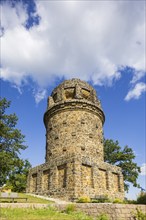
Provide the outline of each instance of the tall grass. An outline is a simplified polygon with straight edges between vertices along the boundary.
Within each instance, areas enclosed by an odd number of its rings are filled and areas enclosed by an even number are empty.
[[[68,214],[67,213],[63,213],[56,211],[53,207],[49,207],[46,209],[36,209],[26,208],[28,209],[20,208],[1,208],[0,217],[1,220],[93,220],[93,218],[86,215],[86,214],[79,212],[72,212]]]

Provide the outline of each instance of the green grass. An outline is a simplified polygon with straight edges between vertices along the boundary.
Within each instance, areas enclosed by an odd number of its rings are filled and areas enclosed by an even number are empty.
[[[86,215],[84,213],[78,212],[63,213],[56,211],[53,207],[49,207],[45,209],[36,209],[26,208],[28,209],[20,208],[1,208],[0,213],[0,219],[3,220],[93,220],[93,218]]]
[[[44,199],[38,198],[34,196],[28,195],[24,193],[18,193],[18,196],[22,198],[28,198],[27,201],[27,203],[38,203],[45,204],[52,203],[52,201],[49,201]],[[26,200],[22,199],[15,199],[15,202],[18,203],[26,203]],[[5,202],[11,202],[11,200],[7,199],[1,199],[0,202],[4,203]]]
[[[86,213],[76,211],[76,208],[74,204],[69,204],[66,208],[66,210],[61,212],[56,210],[55,208],[50,205],[49,207],[49,205],[50,201],[32,196],[31,195],[21,194],[20,192],[19,197],[29,198],[28,199],[27,203],[37,203],[48,204],[48,207],[46,208],[2,208],[0,205],[0,220],[93,220],[93,218],[85,214]],[[98,218],[95,220],[107,220],[107,218],[103,218],[101,215],[102,218]],[[15,201],[19,203],[22,202],[24,203],[26,201],[19,199],[21,200]]]

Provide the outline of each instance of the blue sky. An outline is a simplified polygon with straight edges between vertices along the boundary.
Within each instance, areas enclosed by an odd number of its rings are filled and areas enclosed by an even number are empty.
[[[146,184],[145,179],[146,172],[144,168],[146,164],[145,155],[145,147],[146,143],[145,136],[146,129],[145,124],[145,98],[146,85],[145,78],[146,74],[145,51],[145,1],[41,1],[15,1],[1,1],[1,27],[0,31],[1,41],[1,96],[6,98],[12,101],[11,107],[7,112],[15,112],[19,118],[18,127],[26,137],[26,144],[28,147],[21,155],[22,158],[28,158],[33,166],[43,163],[45,154],[45,128],[43,122],[43,115],[46,109],[47,99],[54,87],[64,80],[76,77],[89,82],[96,90],[106,116],[104,131],[105,138],[110,138],[114,140],[118,140],[121,146],[127,145],[132,148],[136,156],[135,160],[142,169],[142,173],[139,177],[139,182],[144,189]],[[135,189],[131,186],[128,198],[135,198],[139,190]]]

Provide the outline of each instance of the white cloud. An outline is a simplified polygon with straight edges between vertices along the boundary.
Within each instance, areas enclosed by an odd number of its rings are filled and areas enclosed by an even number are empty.
[[[36,1],[36,12],[40,17],[40,24],[32,27],[28,30],[23,25],[28,18],[26,7],[19,3],[16,8],[12,8],[7,3],[2,5],[2,26],[4,29],[4,33],[1,38],[1,76],[4,80],[8,80],[18,85],[29,77],[35,81],[42,88],[44,88],[52,83],[56,77],[63,78],[67,78],[78,77],[84,80],[90,80],[95,84],[101,85],[104,84],[111,85],[114,79],[119,79],[120,75],[117,69],[121,66],[129,66],[136,69],[135,75],[133,77],[133,82],[141,78],[145,70],[144,50],[145,46],[145,14],[143,1],[134,1],[131,5],[131,1]]]
[[[5,4],[2,4],[1,9],[1,15],[2,27],[4,27],[6,31],[7,30],[12,30],[17,26],[19,26],[25,24],[26,20],[28,19],[28,15],[26,11],[26,7],[21,3],[23,2],[19,2],[14,6],[16,7],[11,7],[9,3],[11,3],[6,1],[5,0]]]
[[[35,101],[37,104],[46,97],[47,93],[48,92],[44,89],[40,90],[40,88],[38,91],[34,90],[33,92],[35,100]]]
[[[141,167],[141,175],[146,175],[146,163],[143,163]]]
[[[146,91],[146,84],[142,82],[138,83],[137,83],[134,88],[129,91],[125,98],[126,101],[129,101],[131,99],[139,99],[142,93]]]
[[[132,79],[131,82],[133,84],[140,80],[141,78],[145,76],[146,72],[142,71],[135,71]]]

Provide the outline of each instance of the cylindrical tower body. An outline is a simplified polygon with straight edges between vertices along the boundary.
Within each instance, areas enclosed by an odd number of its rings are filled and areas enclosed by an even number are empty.
[[[31,169],[28,178],[28,183],[27,192],[35,193],[49,196],[74,200],[85,195],[91,198],[96,198],[100,196],[107,195],[111,198],[124,198],[123,176],[120,168],[104,162],[103,143],[103,125],[105,118],[100,103],[92,86],[85,82],[78,79],[73,79],[71,80],[66,80],[54,89],[48,100],[47,110],[44,115],[44,121],[46,129],[46,160],[44,164]]]
[[[97,99],[95,90],[90,85],[85,82],[78,79],[74,79],[70,80],[67,80],[54,89],[51,95],[48,100],[48,108],[44,116],[44,121],[46,128],[46,162],[48,162],[55,158],[61,157],[63,155],[75,155],[90,156],[90,158],[99,161],[103,161],[103,133],[102,128],[104,121],[104,114],[101,108],[100,101]]]

